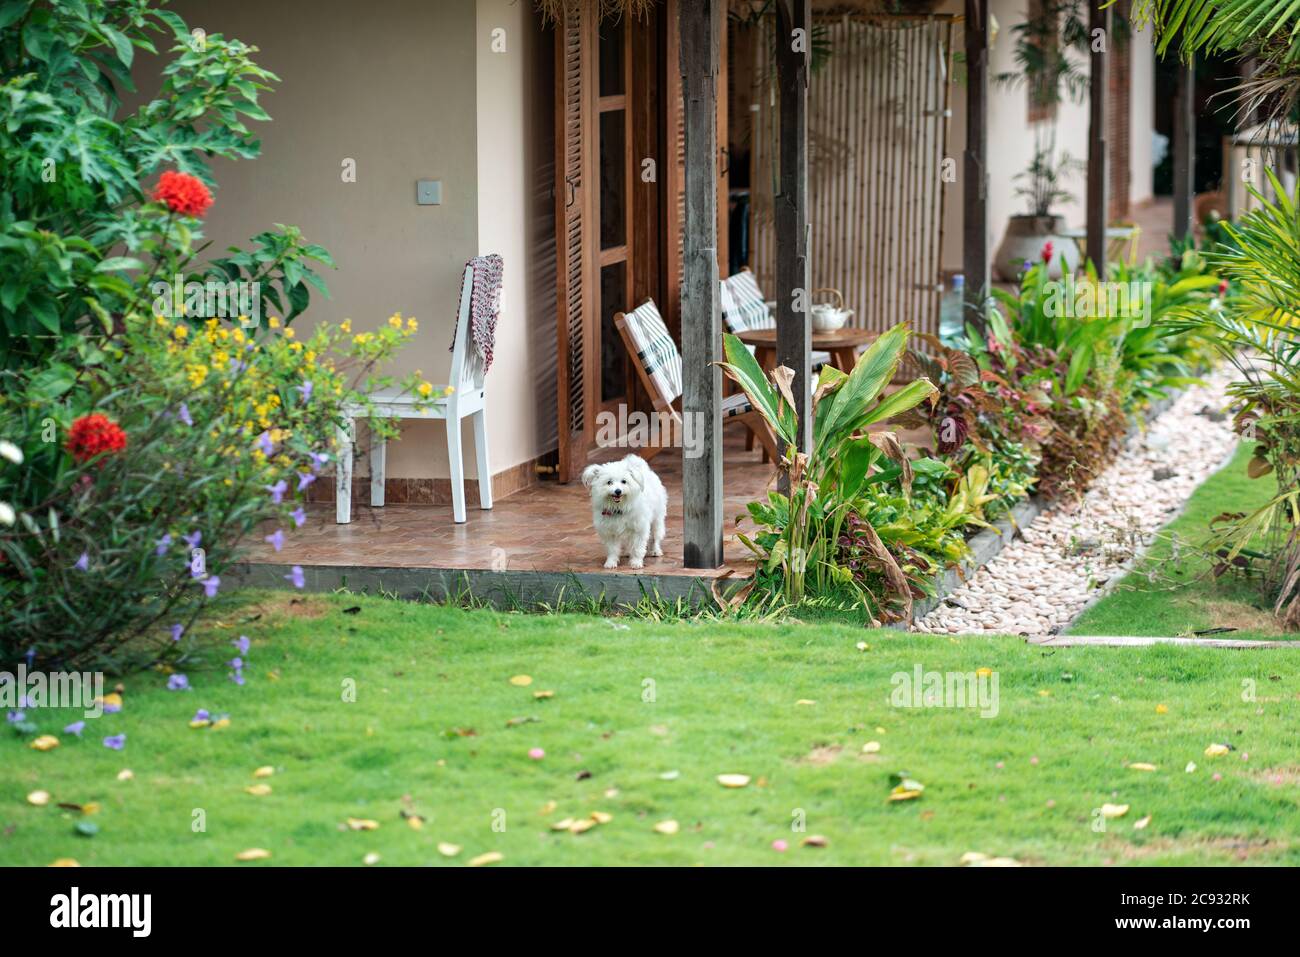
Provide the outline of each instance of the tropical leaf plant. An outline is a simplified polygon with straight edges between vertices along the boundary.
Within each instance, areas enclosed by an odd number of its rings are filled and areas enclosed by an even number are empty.
[[[793,371],[781,366],[768,377],[741,341],[731,334],[724,337],[725,362],[719,364],[727,376],[737,383],[769,425],[783,452],[778,466],[782,474],[781,490],[770,493],[766,501],[751,503],[748,511],[760,529],[758,535],[739,537],[756,554],[765,573],[780,573],[786,600],[794,604],[804,599],[810,574],[815,588],[855,587],[852,572],[835,560],[842,525],[873,471],[887,459],[899,466],[902,489],[910,491],[911,467],[894,433],[871,430],[934,395],[935,387],[928,379],[917,379],[886,395],[885,391],[897,371],[909,337],[906,324],[898,324],[877,338],[847,374],[829,367],[822,369],[811,398],[812,438],[809,451],[798,450],[798,424],[791,387]],[[892,602],[901,603],[903,615],[910,615],[912,592],[904,573],[869,523],[861,532],[867,547],[884,571],[890,597],[881,601],[863,593],[861,598],[886,617],[893,617]]]

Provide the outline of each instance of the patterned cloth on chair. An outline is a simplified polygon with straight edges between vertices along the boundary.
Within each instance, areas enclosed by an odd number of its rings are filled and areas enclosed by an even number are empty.
[[[487,371],[492,364],[495,341],[495,331],[500,309],[503,261],[499,253],[471,258],[466,265],[473,267],[473,281],[471,295],[469,340],[483,365],[483,372]],[[453,345],[448,351],[454,350],[456,328],[453,328]]]
[[[654,303],[648,301],[624,315],[625,325],[635,347],[637,359],[657,388],[663,400],[670,403],[682,394],[682,359],[679,351]]]
[[[721,281],[720,298],[722,316],[728,332],[736,334],[755,329],[775,327],[775,320],[770,314],[767,304],[752,272],[745,269]]]

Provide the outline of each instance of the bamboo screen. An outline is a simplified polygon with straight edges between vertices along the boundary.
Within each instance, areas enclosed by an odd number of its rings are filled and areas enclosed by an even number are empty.
[[[941,284],[940,266],[943,232],[944,159],[947,151],[953,17],[913,17],[816,19],[813,48],[828,47],[828,56],[813,70],[809,96],[809,160],[810,250],[812,286],[840,289],[857,327],[880,330],[909,319],[915,331],[937,333]],[[772,42],[773,20],[754,28],[759,34],[750,47],[756,59],[751,135],[752,244],[750,263],[762,289],[775,287],[775,246],[773,200],[777,179],[779,110]]]

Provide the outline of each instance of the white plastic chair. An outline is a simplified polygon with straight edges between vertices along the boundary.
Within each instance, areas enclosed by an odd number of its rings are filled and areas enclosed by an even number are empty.
[[[485,510],[493,508],[486,425],[485,370],[483,360],[470,343],[470,314],[474,273],[472,264],[467,264],[464,274],[449,379],[455,391],[436,406],[424,410],[416,408],[416,397],[383,391],[371,395],[373,414],[385,417],[426,419],[445,419],[451,478],[454,522],[466,523],[466,514],[461,419],[472,418],[477,463],[480,507]],[[368,415],[366,409],[352,408],[347,427],[338,430],[339,448],[336,476],[336,523],[346,524],[351,522],[351,486],[355,427],[352,419]],[[371,507],[384,507],[386,443],[372,432],[370,448]],[[445,386],[434,386],[435,392],[444,392]]]

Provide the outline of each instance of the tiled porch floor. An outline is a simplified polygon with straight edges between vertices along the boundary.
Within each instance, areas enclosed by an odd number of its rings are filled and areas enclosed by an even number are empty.
[[[278,554],[260,540],[249,555],[249,561],[308,566],[394,567],[511,571],[603,571],[604,552],[593,530],[588,492],[578,481],[564,486],[550,482],[523,490],[497,501],[491,511],[478,509],[477,484],[467,483],[467,523],[454,524],[450,505],[392,505],[382,508],[354,507],[351,525],[335,525],[333,504],[308,505],[309,520],[302,529],[286,534],[284,547]],[[734,539],[735,517],[744,513],[746,504],[761,495],[775,473],[771,464],[761,463],[759,451],[744,450],[744,430],[733,426],[725,430],[724,459],[725,568],[707,572],[682,566],[681,453],[672,450],[663,452],[651,463],[670,493],[664,556],[647,559],[642,574],[708,577],[734,568],[737,574],[750,574],[749,551]],[[625,561],[617,572],[631,575]]]

